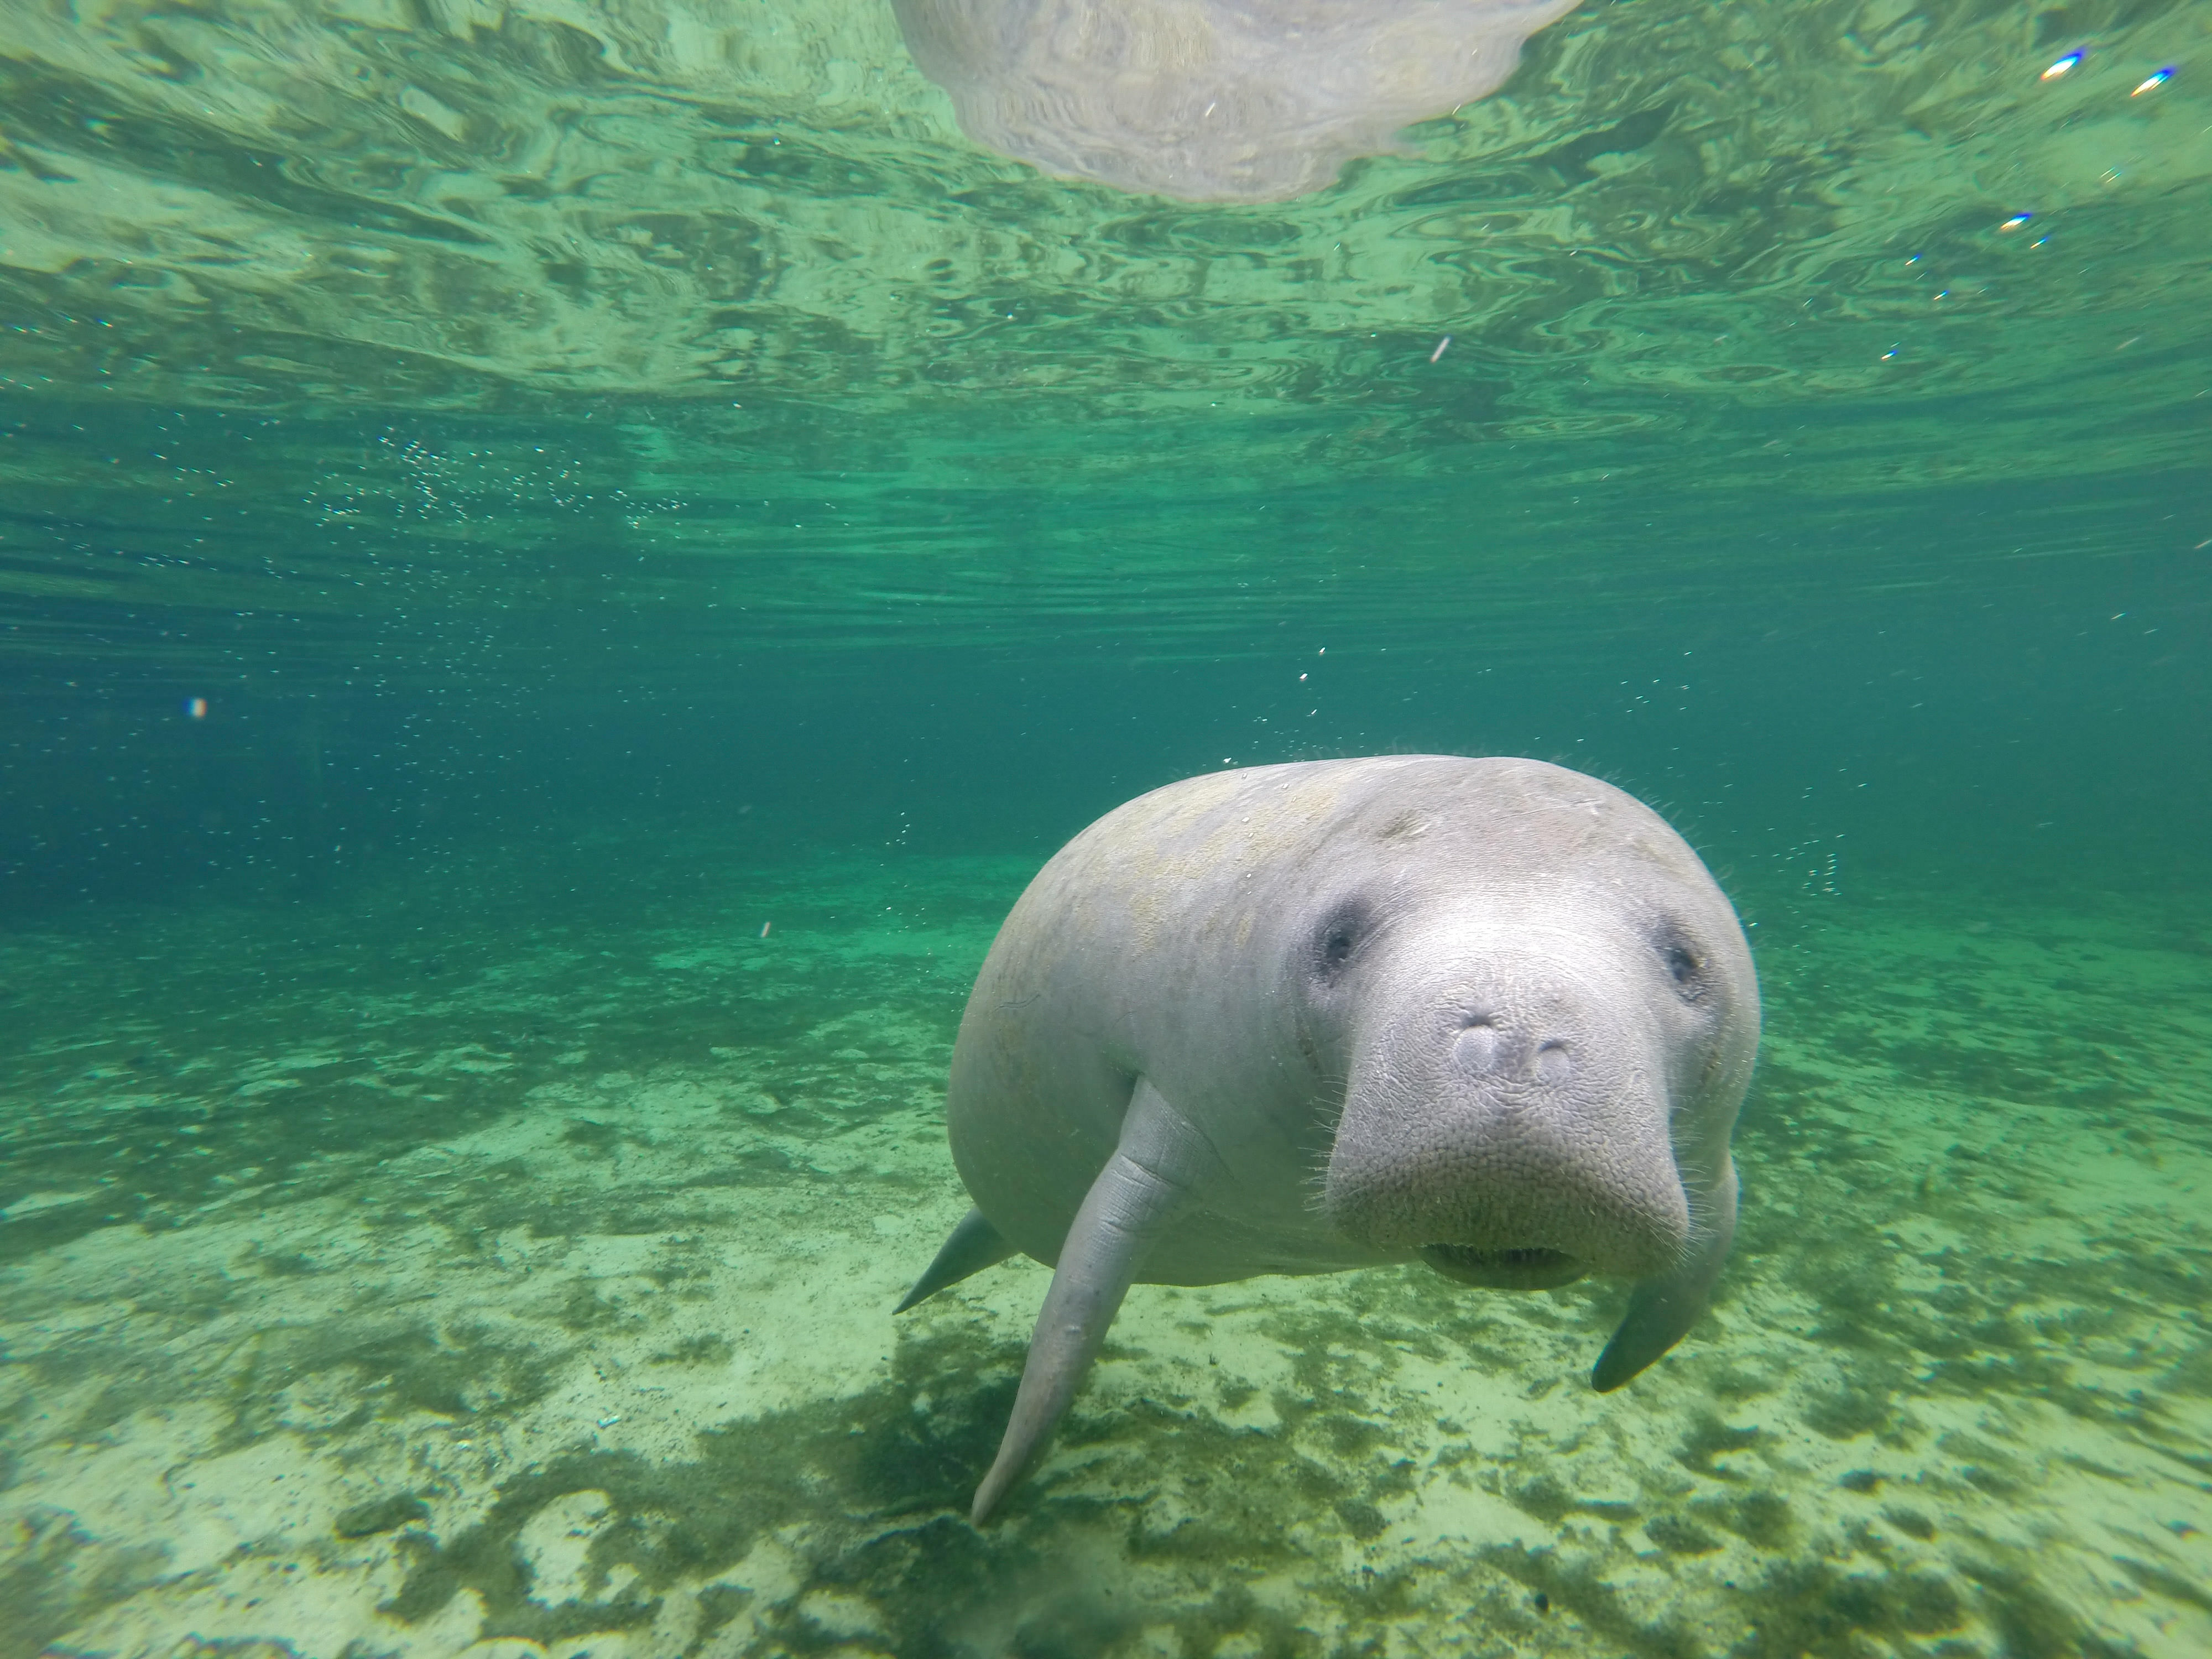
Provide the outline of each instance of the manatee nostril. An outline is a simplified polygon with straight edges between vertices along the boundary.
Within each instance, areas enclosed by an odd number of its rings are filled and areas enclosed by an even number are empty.
[[[1462,1071],[1478,1077],[1503,1079],[1554,1086],[1565,1083],[1575,1071],[1575,1056],[1569,1041],[1552,1037],[1531,1046],[1526,1034],[1507,1030],[1488,1012],[1461,1014],[1453,1048],[1454,1059]]]
[[[1487,1073],[1496,1068],[1498,1060],[1499,1035],[1495,1026],[1486,1019],[1477,1018],[1469,1021],[1461,1031],[1455,1043],[1455,1054],[1459,1064],[1469,1072]]]
[[[1545,1084],[1558,1085],[1565,1081],[1574,1071],[1573,1059],[1567,1043],[1552,1039],[1540,1044],[1535,1059],[1534,1068],[1537,1078]]]

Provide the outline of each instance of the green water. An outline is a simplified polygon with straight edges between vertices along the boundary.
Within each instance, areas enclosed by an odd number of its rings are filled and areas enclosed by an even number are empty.
[[[1209,205],[1049,178],[973,143],[876,4],[466,0],[0,5],[0,1656],[1559,1656],[1560,1659],[2194,1659],[2212,1649],[2212,12],[2196,5],[1588,4],[1531,38],[1512,81],[1295,201]],[[1715,1310],[1668,1358],[1618,1395],[1586,1385],[1624,1288],[1485,1295],[1417,1267],[1132,1294],[1051,1457],[981,1532],[964,1516],[1003,1425],[1046,1273],[1008,1262],[895,1321],[888,1312],[967,1205],[942,1136],[943,1079],[966,990],[1006,909],[1054,847],[1141,790],[1222,766],[1393,750],[1536,755],[1604,776],[1658,806],[1705,856],[1749,924],[1766,1008],[1761,1062],[1735,1139],[1746,1208]]]

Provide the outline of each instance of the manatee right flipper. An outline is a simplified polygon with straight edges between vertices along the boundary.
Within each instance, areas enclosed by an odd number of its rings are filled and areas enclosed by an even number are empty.
[[[1139,1079],[1124,1119],[1117,1148],[1089,1190],[1062,1244],[1052,1284],[1037,1320],[1011,1419],[994,1462],[975,1494],[970,1521],[980,1526],[1044,1452],[1055,1426],[1080,1385],[1148,1249],[1176,1216],[1220,1175],[1220,1161],[1206,1137],[1165,1102],[1147,1079]]]
[[[1723,1166],[1706,1200],[1711,1212],[1698,1216],[1698,1235],[1690,1253],[1672,1272],[1637,1285],[1623,1320],[1594,1367],[1591,1383],[1598,1393],[1620,1388],[1674,1346],[1706,1310],[1729,1249],[1737,1217],[1738,1182],[1732,1162],[1723,1156]]]
[[[980,1208],[971,1207],[947,1238],[932,1262],[893,1312],[901,1314],[942,1290],[1014,1255],[1018,1249],[986,1218]]]

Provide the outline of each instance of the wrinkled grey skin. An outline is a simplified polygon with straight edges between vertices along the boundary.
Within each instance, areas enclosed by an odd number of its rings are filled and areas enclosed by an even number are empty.
[[[1042,1454],[1132,1281],[1196,1285],[1414,1261],[1472,1285],[1536,1289],[1595,1273],[1635,1281],[1628,1313],[1593,1373],[1600,1390],[1619,1387],[1677,1341],[1705,1309],[1735,1228],[1736,1187],[1729,1137],[1752,1070],[1760,1016],[1751,957],[1732,908],[1690,848],[1653,811],[1607,783],[1533,760],[1393,756],[1252,769],[1192,778],[1128,802],[1083,832],[1041,871],[1006,920],[973,988],[951,1063],[947,1117],[954,1160],[975,1206],[902,1308],[1018,1250],[1055,1267],[1005,1442],[974,1503],[979,1523]]]
[[[961,128],[977,143],[1054,173],[1181,199],[1254,202],[1290,198],[1331,185],[1348,160],[1397,150],[1399,130],[1490,94],[1513,74],[1523,40],[1573,8],[1573,0],[891,0],[916,66],[950,93]]]

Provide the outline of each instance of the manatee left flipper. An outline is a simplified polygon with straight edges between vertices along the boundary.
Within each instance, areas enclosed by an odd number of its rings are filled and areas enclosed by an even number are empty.
[[[928,1267],[893,1311],[901,1314],[941,1291],[1016,1254],[1018,1247],[1006,1238],[977,1207],[971,1207],[947,1238]]]
[[[1052,1284],[1037,1320],[1012,1413],[996,1459],[975,1495],[970,1520],[979,1526],[1038,1459],[1085,1376],[1151,1244],[1219,1173],[1219,1160],[1206,1139],[1169,1105],[1147,1079],[1139,1079],[1123,1121],[1117,1148],[1091,1186],[1061,1247]]]
[[[1621,1387],[1674,1346],[1707,1309],[1730,1246],[1737,1217],[1738,1182],[1732,1162],[1724,1155],[1722,1168],[1694,1217],[1698,1231],[1692,1251],[1670,1273],[1638,1284],[1624,1318],[1593,1368],[1592,1382],[1596,1392],[1608,1392]]]

